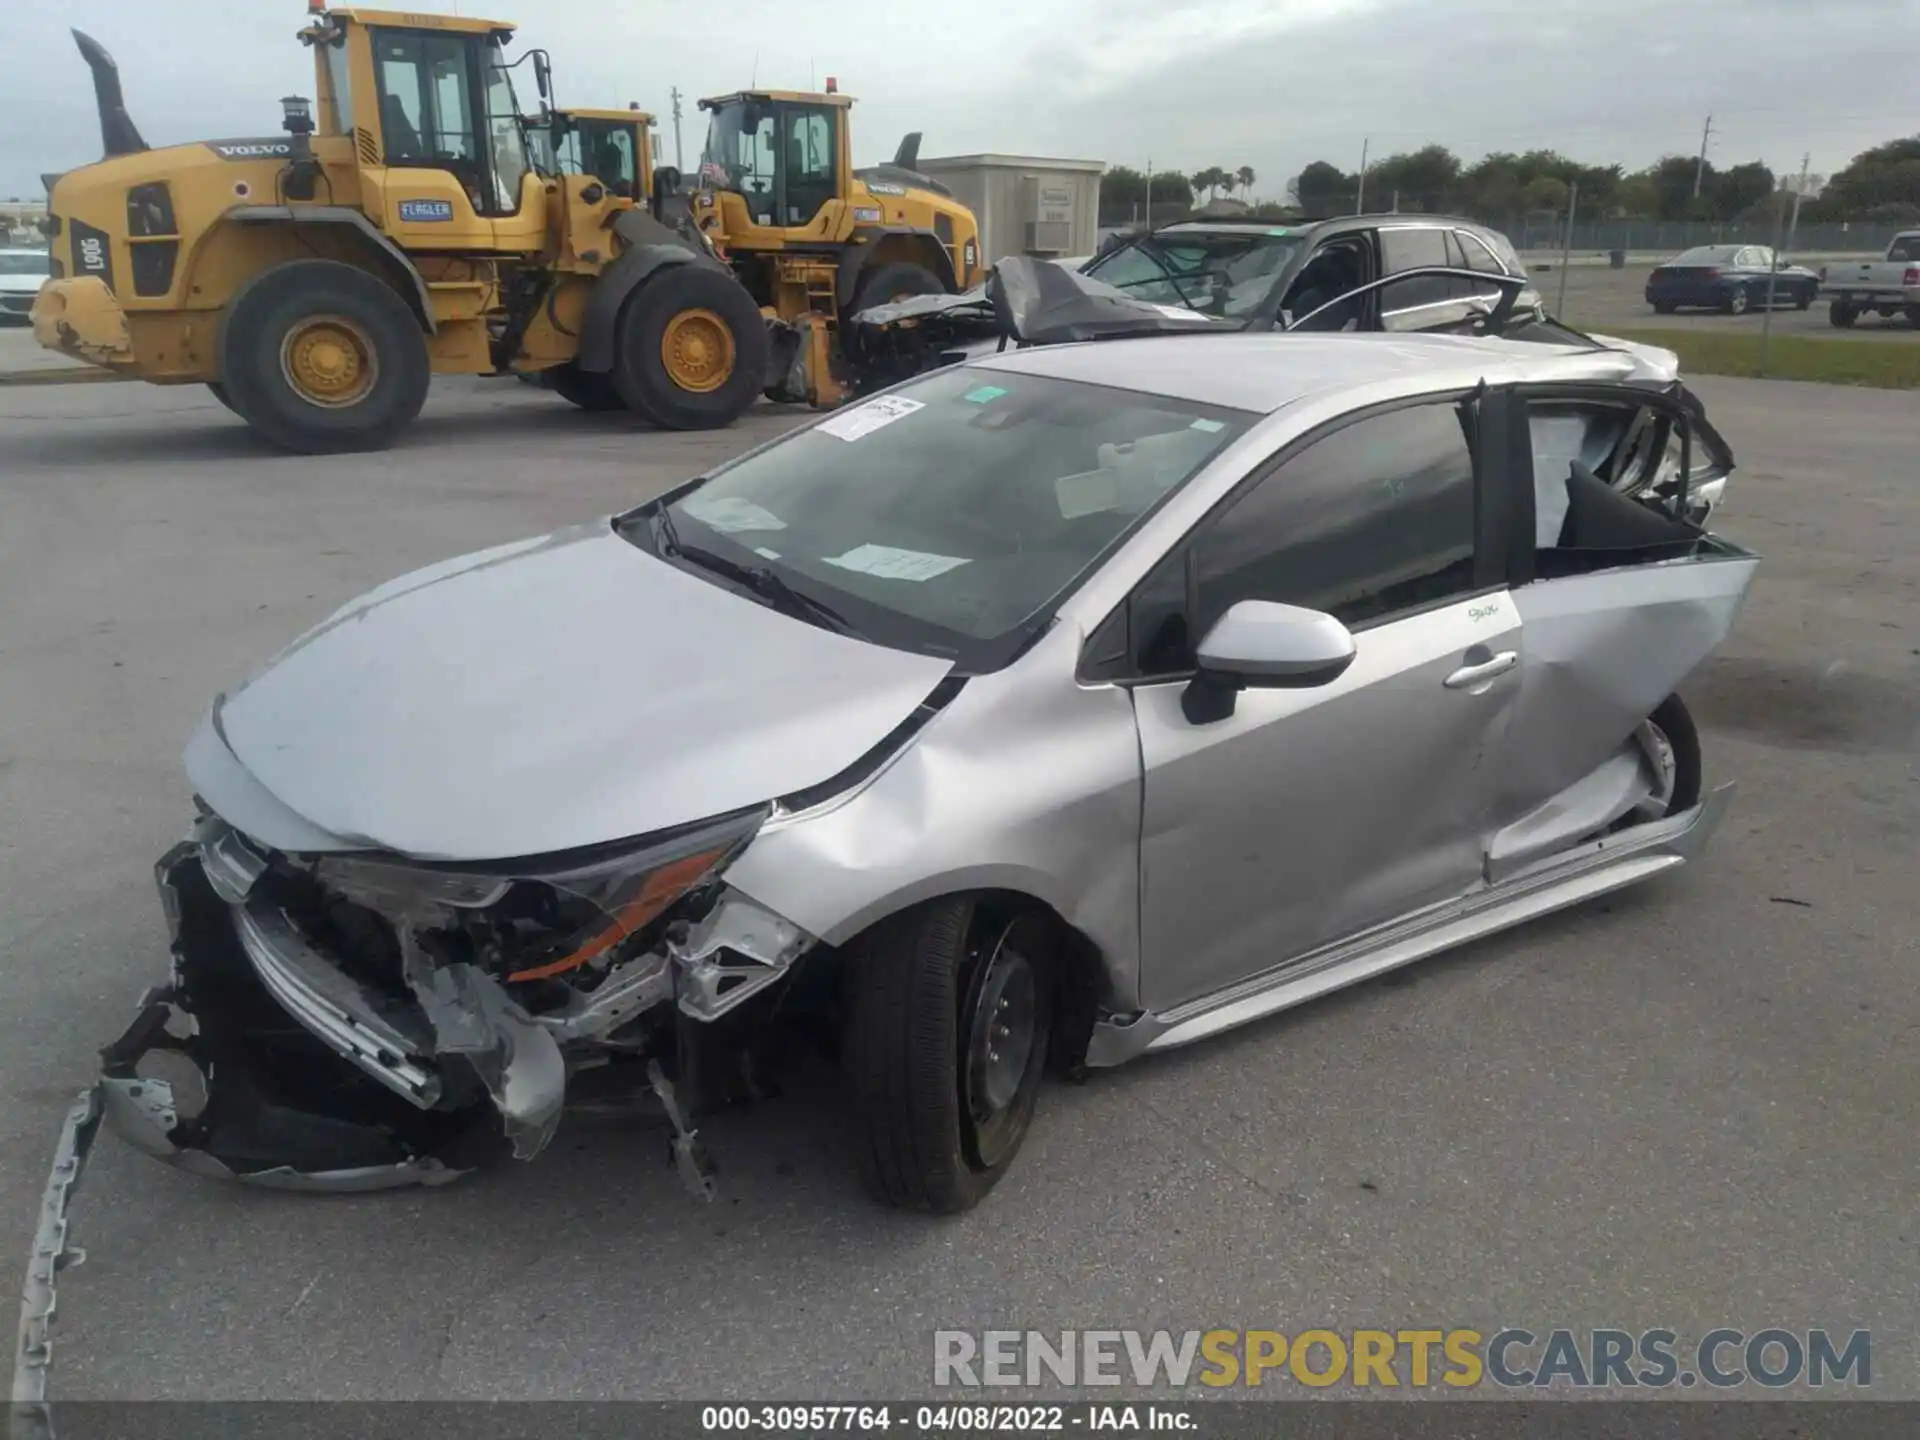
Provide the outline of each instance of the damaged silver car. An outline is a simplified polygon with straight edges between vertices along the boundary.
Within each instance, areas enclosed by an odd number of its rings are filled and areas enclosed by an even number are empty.
[[[1046,1069],[1080,1072],[1191,1041],[1680,865],[1698,852],[1727,799],[1703,788],[1701,744],[1676,690],[1726,635],[1758,562],[1698,523],[1700,491],[1723,485],[1732,460],[1689,394],[1624,352],[1454,336],[1200,334],[1026,348],[936,370],[825,416],[623,515],[422,569],[345,606],[212,707],[185,755],[202,813],[157,867],[174,968],[103,1058],[105,1123],[148,1154],[197,1173],[304,1190],[431,1183],[548,1145],[576,1087],[613,1082],[659,1099],[688,1182],[712,1187],[698,1127],[715,1106],[753,1091],[772,1037],[796,1026],[837,1056],[858,1151],[882,1200],[942,1212],[978,1203],[1020,1150]]]

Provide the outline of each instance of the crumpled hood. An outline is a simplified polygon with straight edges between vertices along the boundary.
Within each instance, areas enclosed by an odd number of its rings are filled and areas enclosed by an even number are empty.
[[[851,764],[906,719],[951,667],[947,661],[852,640],[779,613],[631,546],[602,521],[428,567],[368,593],[296,641],[242,688],[219,701],[186,757],[196,789],[237,828],[262,827],[258,838],[285,848],[321,848],[310,825],[352,848],[374,847],[434,860],[496,859],[547,853],[639,835],[756,804],[823,782]]]

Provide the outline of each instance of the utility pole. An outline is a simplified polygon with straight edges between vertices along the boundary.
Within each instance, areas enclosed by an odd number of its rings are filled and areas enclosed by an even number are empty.
[[[1709,112],[1704,123],[1700,150],[1696,170],[1696,176],[1693,189],[1693,198],[1698,200],[1702,191],[1707,151],[1712,128],[1712,117]]]
[[[674,129],[675,165],[682,175],[685,175],[681,133],[682,107],[682,96],[677,86],[670,90],[671,106],[671,117]]]
[[[1777,197],[1773,249],[1771,253],[1757,368],[1758,375],[1765,378],[1769,357],[1771,323],[1776,294],[1776,286],[1782,243],[1782,220],[1785,209],[1784,196]],[[1785,246],[1791,248],[1801,200],[1810,166],[1810,152],[1804,155],[1800,177],[1795,189],[1791,220],[1785,228]]]
[[[1570,262],[1571,239],[1578,198],[1578,182],[1571,183],[1565,223],[1559,291],[1555,314],[1557,318],[1565,314],[1565,300]]]
[[[1357,187],[1355,215],[1364,214],[1364,207],[1365,181],[1368,159],[1368,150],[1370,142],[1370,137],[1363,137],[1363,146]]]
[[[1153,165],[1149,154],[1146,164],[1145,189],[1145,217],[1147,228],[1151,231],[1153,224],[1153,220],[1151,207],[1152,197]]]

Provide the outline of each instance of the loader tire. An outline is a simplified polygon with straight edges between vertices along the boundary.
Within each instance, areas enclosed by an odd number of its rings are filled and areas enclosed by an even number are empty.
[[[656,272],[623,306],[618,328],[612,383],[626,403],[644,418],[664,428],[686,430],[721,428],[730,424],[754,404],[766,382],[770,348],[765,319],[745,288],[730,275],[696,264],[676,264]]]
[[[914,262],[896,261],[877,266],[872,272],[861,277],[848,314],[856,314],[866,309],[915,296],[946,293],[946,287],[937,274],[923,266]]]
[[[297,453],[334,453],[384,448],[422,410],[432,372],[424,336],[412,310],[390,286],[359,268],[329,260],[299,260],[268,269],[248,284],[226,308],[219,335],[220,383],[232,408],[272,445]]]
[[[604,412],[627,409],[627,405],[616,388],[610,375],[581,370],[572,362],[545,371],[546,387],[580,409],[591,412]]]

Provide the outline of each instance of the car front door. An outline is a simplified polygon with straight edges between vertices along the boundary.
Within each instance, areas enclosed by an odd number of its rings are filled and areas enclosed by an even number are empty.
[[[1144,766],[1142,861],[1142,1003],[1158,1011],[1292,961],[1330,942],[1469,889],[1480,875],[1492,804],[1490,781],[1516,682],[1517,619],[1495,559],[1506,548],[1481,532],[1506,507],[1485,502],[1492,475],[1477,471],[1469,438],[1476,416],[1466,397],[1445,397],[1359,415],[1292,449],[1238,490],[1174,550],[1128,601],[1129,662]],[[1227,716],[1196,724],[1184,704],[1196,642],[1231,604],[1248,599],[1281,601],[1331,612],[1354,631],[1358,657],[1340,677],[1316,689],[1245,689]]]

